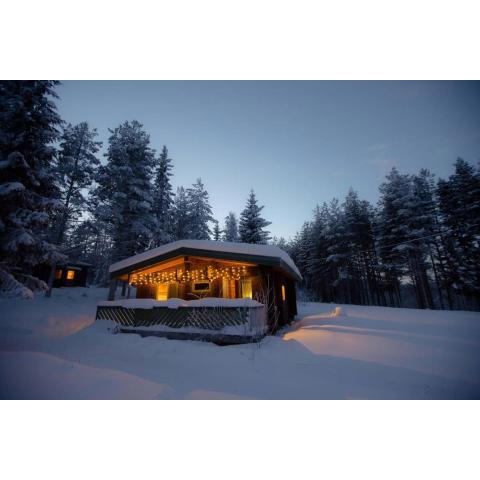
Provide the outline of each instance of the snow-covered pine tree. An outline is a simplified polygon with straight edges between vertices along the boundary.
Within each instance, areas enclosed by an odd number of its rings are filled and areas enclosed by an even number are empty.
[[[53,231],[53,242],[59,245],[63,243],[65,233],[71,225],[81,214],[86,209],[87,199],[84,190],[91,186],[100,162],[96,155],[103,143],[95,140],[98,135],[96,129],[90,129],[87,122],[83,122],[77,125],[68,124],[63,130],[60,141],[60,147],[55,164],[55,168],[59,181],[62,208],[54,220]]]
[[[332,293],[329,286],[328,275],[328,268],[326,261],[328,254],[326,239],[326,234],[328,214],[328,205],[324,202],[322,206],[317,205],[313,212],[313,220],[309,223],[303,226],[301,232],[301,242],[304,253],[300,257],[303,265],[305,281],[307,288],[314,299],[319,299],[323,301],[332,301]]]
[[[225,219],[223,238],[224,241],[231,242],[238,242],[239,238],[238,237],[238,221],[236,216],[234,212],[229,212],[228,216]]]
[[[400,278],[407,273],[408,265],[408,259],[405,251],[409,248],[404,242],[410,240],[408,228],[408,223],[405,218],[409,216],[410,212],[402,208],[410,197],[410,178],[406,175],[401,175],[395,167],[386,177],[386,181],[379,186],[380,194],[377,216],[375,223],[375,234],[379,256],[381,260],[383,279],[389,298],[388,304],[394,306],[401,306],[402,302],[400,286]]]
[[[213,239],[213,240],[218,241],[220,241],[221,240],[222,232],[220,229],[219,224],[220,223],[216,220],[214,220]]]
[[[282,236],[279,237],[275,236],[271,239],[270,244],[278,247],[286,251],[287,247],[287,243],[286,239]]]
[[[439,180],[437,189],[439,200],[439,206],[444,228],[449,229],[447,246],[450,262],[456,264],[457,279],[451,284],[455,291],[464,295],[468,301],[475,301],[480,307],[480,250],[479,246],[480,230],[480,173],[471,165],[459,157],[455,163],[455,172],[447,181]],[[469,305],[464,305],[465,309]]]
[[[143,125],[136,121],[126,122],[110,132],[108,151],[105,155],[107,159],[107,163],[99,168],[97,179],[98,186],[95,190],[94,195],[98,200],[98,215],[102,221],[110,224],[113,244],[112,261],[116,261],[144,251],[148,248],[151,243],[155,227],[155,220],[151,213],[153,199],[152,194],[152,186],[150,182],[155,162],[154,152],[151,148],[149,135],[143,130]]]
[[[179,186],[174,198],[173,211],[173,236],[175,240],[187,239],[190,238],[191,226],[191,219],[189,209],[189,204],[186,192],[184,186]]]
[[[386,177],[386,181],[380,187],[381,197],[380,201],[379,234],[378,238],[381,258],[386,267],[386,273],[396,275],[398,283],[400,274],[409,274],[414,289],[418,308],[434,308],[433,300],[427,272],[427,251],[422,240],[428,232],[424,229],[423,206],[423,200],[415,191],[412,176],[400,174],[397,169],[393,168],[390,174]]]
[[[156,220],[156,225],[153,246],[159,246],[171,241],[173,232],[173,198],[172,187],[170,181],[172,166],[172,160],[169,158],[167,146],[163,146],[161,153],[158,159],[155,174],[153,193],[153,205],[152,210]]]
[[[55,155],[53,144],[59,137],[58,129],[62,122],[51,99],[56,98],[54,88],[58,82],[52,81],[0,81],[0,231],[2,240],[0,244],[0,292],[4,295],[14,296],[19,295],[26,298],[32,298],[32,289],[45,288],[45,284],[32,276],[33,268],[39,264],[64,260],[57,247],[48,241],[46,233],[52,211],[59,206],[59,191],[56,178],[52,168]]]
[[[329,285],[334,300],[348,303],[352,303],[351,280],[351,259],[346,231],[346,227],[345,216],[338,199],[334,198],[328,206],[328,211],[326,215],[326,227],[324,236],[327,247],[327,256],[324,262],[328,268],[328,273]]]
[[[245,209],[241,212],[239,226],[239,231],[240,241],[244,243],[262,244],[266,244],[270,238],[268,231],[263,229],[272,223],[261,217],[261,212],[265,206],[259,206],[254,191],[251,190]]]
[[[83,221],[77,225],[69,232],[66,252],[73,258],[90,263],[92,267],[89,271],[89,283],[96,285],[107,286],[109,281],[108,270],[111,263],[111,256],[113,251],[112,236],[108,234],[110,227],[99,219],[94,214],[92,217]]]
[[[208,223],[214,221],[211,207],[209,203],[209,196],[200,178],[198,178],[196,182],[189,188],[187,190],[188,211],[190,216],[190,238],[193,239],[206,240],[210,239],[211,231]]]
[[[342,206],[344,214],[345,228],[345,234],[349,256],[349,260],[352,300],[355,303],[370,305],[372,304],[381,305],[385,303],[380,287],[378,275],[379,267],[375,251],[375,247],[373,231],[373,207],[366,201],[360,200],[356,191],[350,189]]]
[[[86,209],[87,200],[84,190],[92,184],[97,169],[100,163],[96,155],[102,143],[95,140],[98,134],[95,128],[91,130],[86,121],[74,126],[69,123],[63,130],[60,141],[60,147],[55,164],[55,168],[59,181],[61,197],[61,207],[54,217],[51,237],[53,242],[61,247],[65,239],[65,233]],[[52,264],[48,285],[47,296],[51,295],[56,266]]]

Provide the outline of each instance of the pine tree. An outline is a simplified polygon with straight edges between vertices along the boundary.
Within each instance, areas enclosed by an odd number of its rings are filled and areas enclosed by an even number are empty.
[[[209,227],[209,222],[213,222],[214,220],[211,207],[209,203],[209,196],[200,178],[198,178],[196,182],[189,188],[187,190],[188,211],[190,219],[190,238],[193,239],[208,240],[212,232]]]
[[[345,228],[345,236],[349,253],[348,262],[349,266],[350,288],[353,303],[357,303],[369,305],[374,304],[380,305],[385,304],[378,277],[379,267],[376,255],[373,228],[373,207],[366,201],[359,200],[357,192],[350,188],[342,207],[344,212]]]
[[[380,186],[382,196],[380,200],[381,209],[379,220],[379,240],[380,254],[387,268],[387,273],[392,274],[396,277],[395,286],[400,300],[399,278],[400,274],[409,274],[414,289],[418,308],[434,308],[433,300],[429,283],[426,258],[427,252],[422,238],[426,236],[426,231],[424,227],[423,208],[423,199],[415,191],[413,178],[408,175],[402,175],[394,168],[387,177],[387,181]]]
[[[102,286],[107,286],[109,282],[108,270],[111,263],[111,259],[113,250],[112,235],[109,234],[109,226],[94,216],[92,218],[84,220],[73,228],[68,234],[67,251],[68,255],[76,259],[90,263],[92,266],[89,271],[89,283]]]
[[[245,209],[241,212],[239,228],[240,241],[244,243],[265,244],[269,241],[269,232],[263,229],[272,223],[267,221],[261,217],[261,212],[265,206],[258,206],[254,191],[251,190]]]
[[[85,189],[92,184],[97,169],[100,164],[96,154],[103,143],[94,140],[98,135],[96,129],[90,130],[86,121],[74,126],[68,124],[63,130],[60,142],[60,147],[57,160],[55,164],[55,168],[59,178],[62,208],[54,222],[54,243],[59,244],[63,242],[65,233],[73,221],[77,219],[86,208],[86,202]]]
[[[52,211],[60,206],[58,184],[52,168],[55,156],[55,150],[52,144],[57,140],[59,135],[58,128],[62,123],[52,99],[57,97],[53,89],[58,82],[50,81],[0,81],[0,231],[2,239],[0,243],[0,290],[6,295],[20,295],[27,298],[33,297],[32,288],[45,288],[44,283],[31,276],[34,266],[43,263],[51,263],[66,259],[59,252],[57,247],[48,241],[46,233]]]
[[[384,280],[389,296],[389,305],[401,306],[400,278],[407,273],[408,257],[406,251],[410,247],[405,242],[410,239],[407,221],[409,210],[402,208],[409,202],[410,194],[410,181],[408,176],[400,174],[396,168],[392,168],[391,172],[387,175],[385,182],[379,186],[380,196],[378,214],[376,219],[375,232],[379,254],[381,260]]]
[[[446,242],[447,257],[452,267],[450,271],[453,289],[458,293],[462,294],[469,300],[475,300],[480,307],[480,256],[478,244],[480,233],[480,174],[467,162],[459,157],[455,164],[455,172],[447,181],[439,180],[438,187],[439,207],[444,228],[448,229],[448,238]]]
[[[172,187],[170,181],[172,167],[171,160],[168,155],[168,149],[164,145],[162,151],[159,157],[156,169],[153,193],[153,204],[152,211],[156,220],[156,225],[153,246],[159,246],[171,241],[173,232],[173,218],[172,214],[173,202],[173,198]]]
[[[288,247],[287,245],[288,245],[286,240],[285,238],[281,236],[281,237],[274,236],[271,240],[270,244],[278,247],[281,249],[286,251]]]
[[[219,223],[217,220],[214,220],[214,226],[213,235],[213,239],[216,241],[220,241],[221,239],[222,231],[220,230]]]
[[[238,221],[236,216],[234,212],[229,212],[228,216],[225,219],[225,224],[224,229],[223,240],[229,242],[238,242],[239,239],[238,234]]]
[[[60,148],[55,166],[59,181],[61,196],[61,208],[55,216],[53,223],[52,242],[58,245],[63,244],[66,231],[71,227],[72,222],[76,220],[85,209],[87,201],[84,190],[92,184],[96,170],[100,163],[96,155],[102,143],[95,141],[97,134],[96,129],[90,130],[86,121],[74,126],[68,124],[63,130],[60,142]],[[55,276],[56,265],[52,263],[48,284],[47,297],[51,296],[52,288]]]
[[[190,238],[191,226],[191,218],[189,210],[189,204],[186,192],[184,187],[180,186],[177,190],[174,200],[173,211],[173,235],[175,240],[187,239]]]
[[[150,180],[154,165],[154,151],[151,149],[149,135],[143,130],[143,126],[137,121],[127,122],[110,131],[109,146],[106,155],[107,163],[99,168],[97,179],[98,186],[94,193],[98,200],[98,206],[99,218],[110,225],[113,244],[112,261],[116,261],[144,251],[150,246],[155,228],[155,220],[151,213],[153,200]]]

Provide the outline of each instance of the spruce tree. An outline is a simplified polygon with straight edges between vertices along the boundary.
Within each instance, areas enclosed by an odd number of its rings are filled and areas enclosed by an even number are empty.
[[[86,209],[87,199],[84,190],[91,186],[100,163],[96,155],[102,144],[94,139],[98,136],[96,129],[90,129],[86,121],[74,126],[69,123],[63,130],[60,142],[60,147],[55,165],[55,169],[59,179],[62,207],[55,219],[54,224],[53,241],[57,244],[63,244],[65,233],[71,225]]]
[[[57,247],[49,241],[46,234],[52,212],[60,206],[59,199],[60,194],[56,177],[53,171],[55,153],[54,142],[58,140],[59,134],[58,129],[62,122],[51,99],[56,98],[54,88],[58,82],[50,81],[0,81],[0,231],[2,240],[0,244],[0,292],[5,295],[19,295],[29,299],[33,296],[32,289],[45,288],[45,284],[32,276],[34,266],[43,263],[52,263],[66,259],[59,252]]]
[[[448,230],[448,239],[446,247],[450,264],[454,264],[452,279],[452,287],[456,292],[465,296],[468,301],[474,300],[480,307],[480,257],[478,239],[480,235],[480,174],[467,162],[459,157],[455,164],[455,171],[447,181],[441,180],[438,183],[439,208],[444,228]]]
[[[52,232],[52,242],[60,246],[64,243],[66,231],[72,226],[72,222],[79,218],[85,209],[87,201],[84,190],[92,184],[96,170],[100,163],[96,155],[102,144],[96,141],[97,133],[96,129],[90,130],[86,121],[74,126],[68,124],[63,130],[60,142],[60,148],[55,165],[55,169],[59,180],[61,199],[61,208],[54,217]],[[51,295],[53,283],[55,277],[56,265],[52,263],[48,284],[47,296]]]
[[[156,223],[154,238],[153,242],[154,246],[159,246],[171,241],[173,233],[173,198],[172,187],[170,181],[172,167],[171,160],[168,155],[168,150],[166,146],[163,146],[162,151],[159,157],[155,173],[155,177],[153,191],[153,204],[152,211],[155,217]]]
[[[189,188],[187,190],[188,211],[190,219],[190,239],[208,240],[212,232],[210,231],[209,223],[214,221],[211,207],[209,203],[209,196],[200,178],[198,178],[196,182]]]
[[[187,239],[190,238],[191,226],[191,218],[189,210],[189,204],[186,192],[184,186],[179,186],[174,199],[173,210],[173,236],[175,240]]]
[[[239,238],[238,235],[238,221],[236,216],[234,212],[229,212],[228,216],[225,219],[225,223],[223,236],[223,240],[229,242],[238,242]]]
[[[261,212],[265,206],[259,206],[255,194],[253,190],[251,190],[245,209],[241,213],[240,217],[239,230],[240,241],[244,243],[265,244],[269,241],[269,232],[263,229],[272,223],[261,217]]]
[[[137,121],[126,122],[110,132],[108,151],[105,155],[107,159],[107,163],[99,168],[97,179],[98,186],[94,193],[98,200],[99,218],[110,225],[113,244],[112,261],[116,261],[144,251],[149,248],[154,234],[155,220],[151,213],[153,200],[150,179],[152,175],[154,164],[154,152],[151,148],[149,135],[143,130],[143,126]]]
[[[214,221],[213,240],[218,241],[222,240],[221,239],[222,231],[220,230],[219,223],[217,220],[214,220]]]

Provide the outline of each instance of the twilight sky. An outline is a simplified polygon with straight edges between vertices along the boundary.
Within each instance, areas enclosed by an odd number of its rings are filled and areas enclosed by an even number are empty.
[[[474,163],[480,161],[480,82],[325,82],[253,81],[249,82],[215,81],[65,81],[57,90],[59,111],[63,119],[72,123],[86,121],[98,130],[100,140],[107,144],[108,130],[127,120],[139,120],[150,135],[152,146],[158,151],[166,143],[174,165],[173,187],[189,185],[201,176],[209,193],[214,215],[222,223],[229,210],[241,213],[250,189],[254,189],[260,202],[265,205],[264,217],[273,222],[269,230],[276,236],[292,237],[306,219],[310,219],[315,204],[337,197],[342,200],[351,185],[361,197],[375,203],[378,198],[378,185],[393,165],[406,173],[414,173],[424,166],[440,177],[447,177],[457,156]]]

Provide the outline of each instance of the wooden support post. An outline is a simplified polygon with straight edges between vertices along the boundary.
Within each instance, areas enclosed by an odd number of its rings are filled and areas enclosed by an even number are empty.
[[[108,296],[108,300],[111,301],[115,300],[115,293],[117,285],[117,280],[116,278],[112,278],[110,284],[109,292]]]

